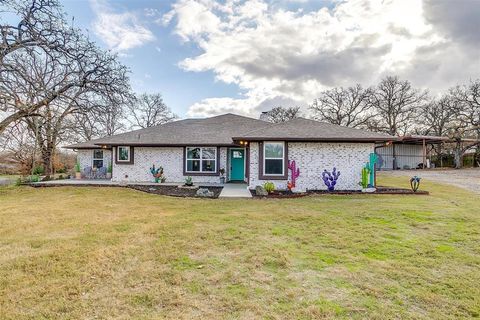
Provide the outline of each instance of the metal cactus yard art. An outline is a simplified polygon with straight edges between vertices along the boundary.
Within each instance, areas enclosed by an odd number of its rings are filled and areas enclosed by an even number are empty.
[[[291,170],[291,182],[290,180],[287,184],[287,188],[291,191],[291,190],[296,187],[296,178],[298,178],[300,174],[300,170],[296,167],[296,163],[295,160],[289,160],[288,163],[288,169]]]
[[[416,192],[418,190],[420,183],[421,178],[417,176],[415,176],[410,179],[410,184],[413,191],[414,192]]]
[[[363,189],[370,188],[374,188],[375,186],[375,164],[378,160],[378,156],[374,153],[371,153],[369,157],[369,162],[366,163],[362,169],[361,174],[361,181],[360,183]]]
[[[165,177],[163,175],[163,167],[161,167],[161,166],[157,168],[156,169],[154,163],[150,169],[150,171],[155,180],[156,183],[160,182],[164,182],[165,181]]]
[[[337,172],[336,167],[334,167],[332,173],[328,172],[325,168],[322,174],[322,178],[325,185],[327,186],[329,192],[330,191],[334,191],[338,178],[340,175],[340,171],[338,171]]]
[[[364,189],[368,187],[368,180],[370,172],[369,168],[366,166],[362,168],[361,177],[361,184]]]

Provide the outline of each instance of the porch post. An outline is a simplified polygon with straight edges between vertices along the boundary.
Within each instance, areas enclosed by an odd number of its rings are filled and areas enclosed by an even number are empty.
[[[423,140],[423,169],[427,168],[426,167],[426,142],[424,138]]]

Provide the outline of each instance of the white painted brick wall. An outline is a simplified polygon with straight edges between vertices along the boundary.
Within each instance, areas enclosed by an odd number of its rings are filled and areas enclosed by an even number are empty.
[[[139,182],[153,182],[154,180],[150,172],[150,168],[154,163],[156,167],[162,166],[164,170],[164,174],[166,178],[166,182],[184,182],[186,177],[183,174],[183,147],[134,147],[134,164],[119,164],[113,163],[112,181]],[[192,176],[194,183],[202,182],[215,183],[219,183],[219,176]],[[220,168],[226,168],[227,151],[227,147],[220,147]]]
[[[80,163],[81,168],[82,172],[87,167],[93,167],[93,154],[94,150],[92,149],[81,149],[77,151],[77,159]],[[103,155],[104,167],[108,167],[108,166],[111,162],[112,158],[112,154],[111,150],[105,149],[103,151]]]
[[[297,166],[300,170],[300,175],[297,179],[296,184],[296,191],[317,190],[326,190],[327,188],[324,184],[322,178],[322,173],[324,169],[331,172],[335,166],[342,173],[337,181],[336,190],[360,190],[361,188],[358,184],[361,179],[361,171],[363,166],[369,159],[369,154],[374,152],[374,143],[310,143],[289,142],[288,146],[289,160],[295,160]],[[269,180],[259,180],[259,143],[250,143],[250,188],[260,185]],[[270,180],[276,184],[277,189],[286,189],[288,180]],[[289,181],[290,179],[290,169],[289,171]]]

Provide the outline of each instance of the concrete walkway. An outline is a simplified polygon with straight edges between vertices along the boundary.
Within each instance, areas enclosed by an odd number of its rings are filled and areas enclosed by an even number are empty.
[[[252,196],[249,190],[248,189],[248,185],[243,183],[226,183],[219,196],[219,198],[252,198]]]

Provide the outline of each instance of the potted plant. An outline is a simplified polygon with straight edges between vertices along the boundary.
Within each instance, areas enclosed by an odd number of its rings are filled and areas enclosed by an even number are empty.
[[[188,176],[185,180],[185,186],[193,186],[193,180],[191,176]]]
[[[76,161],[78,162],[76,163],[74,168],[75,172],[75,178],[77,179],[81,179],[81,171],[80,162]]]
[[[225,170],[226,169],[222,168],[219,170],[220,176],[220,182],[221,184],[225,184]]]
[[[112,163],[109,163],[107,169],[106,177],[107,179],[111,179],[112,177],[112,173],[113,169],[112,167]]]

